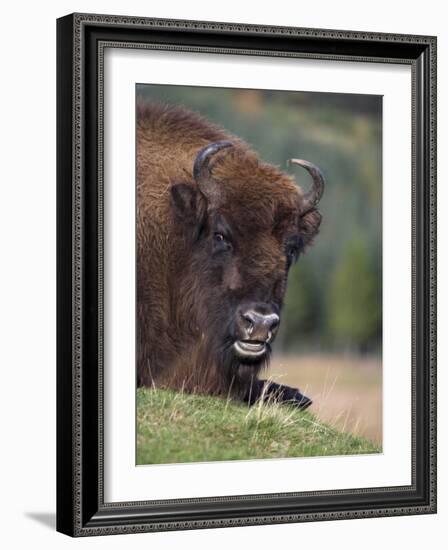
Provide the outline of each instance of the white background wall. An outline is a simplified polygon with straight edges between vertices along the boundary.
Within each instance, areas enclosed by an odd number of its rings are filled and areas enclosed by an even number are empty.
[[[446,332],[447,322],[447,219],[439,214],[439,515],[197,531],[72,540],[54,532],[55,485],[55,18],[74,11],[328,28],[439,35],[439,205],[446,203],[448,172],[444,155],[448,147],[446,132],[448,87],[447,69],[448,39],[442,1],[433,0],[396,3],[383,0],[373,2],[317,0],[310,2],[261,2],[182,0],[166,0],[159,2],[111,0],[71,1],[62,0],[53,6],[41,3],[10,2],[2,9],[1,52],[2,83],[0,88],[1,174],[0,228],[1,250],[0,286],[1,360],[0,419],[0,471],[1,547],[65,548],[74,545],[81,547],[115,548],[124,544],[131,548],[199,548],[254,547],[258,549],[284,546],[316,548],[386,548],[397,544],[410,550],[425,547],[442,548],[446,543],[446,524],[448,520],[447,419],[448,404],[444,396],[448,388]]]

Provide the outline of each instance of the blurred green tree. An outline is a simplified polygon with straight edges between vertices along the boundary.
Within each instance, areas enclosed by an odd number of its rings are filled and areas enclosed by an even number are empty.
[[[303,264],[299,261],[298,265],[292,268],[288,280],[288,284],[284,308],[282,314],[282,325],[280,337],[281,344],[284,349],[289,349],[309,347],[314,335],[316,325],[319,326],[319,319],[321,311],[321,306],[319,298],[319,287],[312,268],[309,262],[303,261]]]
[[[361,237],[356,237],[348,243],[346,249],[333,273],[329,295],[329,309],[328,316],[329,328],[335,340],[361,352],[369,351],[375,342],[381,329],[382,310],[381,297],[381,289],[378,275],[367,248]]]

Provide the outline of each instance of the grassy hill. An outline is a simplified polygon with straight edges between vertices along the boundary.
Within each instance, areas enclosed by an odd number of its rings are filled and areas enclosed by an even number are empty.
[[[275,403],[259,404],[249,408],[245,405],[231,400],[159,390],[140,388],[137,392],[137,464],[151,464],[270,458],[356,454],[381,452],[379,448],[365,439],[342,433],[318,420],[310,412],[300,412],[291,407]]]

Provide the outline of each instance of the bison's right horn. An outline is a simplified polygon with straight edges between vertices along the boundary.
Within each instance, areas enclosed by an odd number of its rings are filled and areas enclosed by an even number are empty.
[[[300,159],[290,159],[287,164],[293,164],[301,166],[306,169],[313,179],[313,184],[311,188],[304,196],[304,202],[302,214],[303,214],[314,208],[320,200],[324,191],[325,181],[324,177],[320,169],[312,163],[308,161]]]
[[[235,144],[230,141],[219,141],[210,144],[201,149],[198,153],[195,160],[193,170],[193,176],[201,191],[212,204],[216,204],[218,199],[219,191],[214,183],[211,173],[209,165],[211,159],[215,154],[224,149],[232,146]]]

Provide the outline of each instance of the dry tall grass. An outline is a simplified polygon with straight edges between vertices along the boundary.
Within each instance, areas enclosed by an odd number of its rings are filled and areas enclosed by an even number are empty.
[[[266,376],[277,382],[297,387],[314,401],[310,410],[321,420],[342,431],[361,436],[381,445],[382,441],[382,367],[380,358],[369,358],[348,356],[318,355],[290,356],[279,356],[274,353],[272,363]]]

